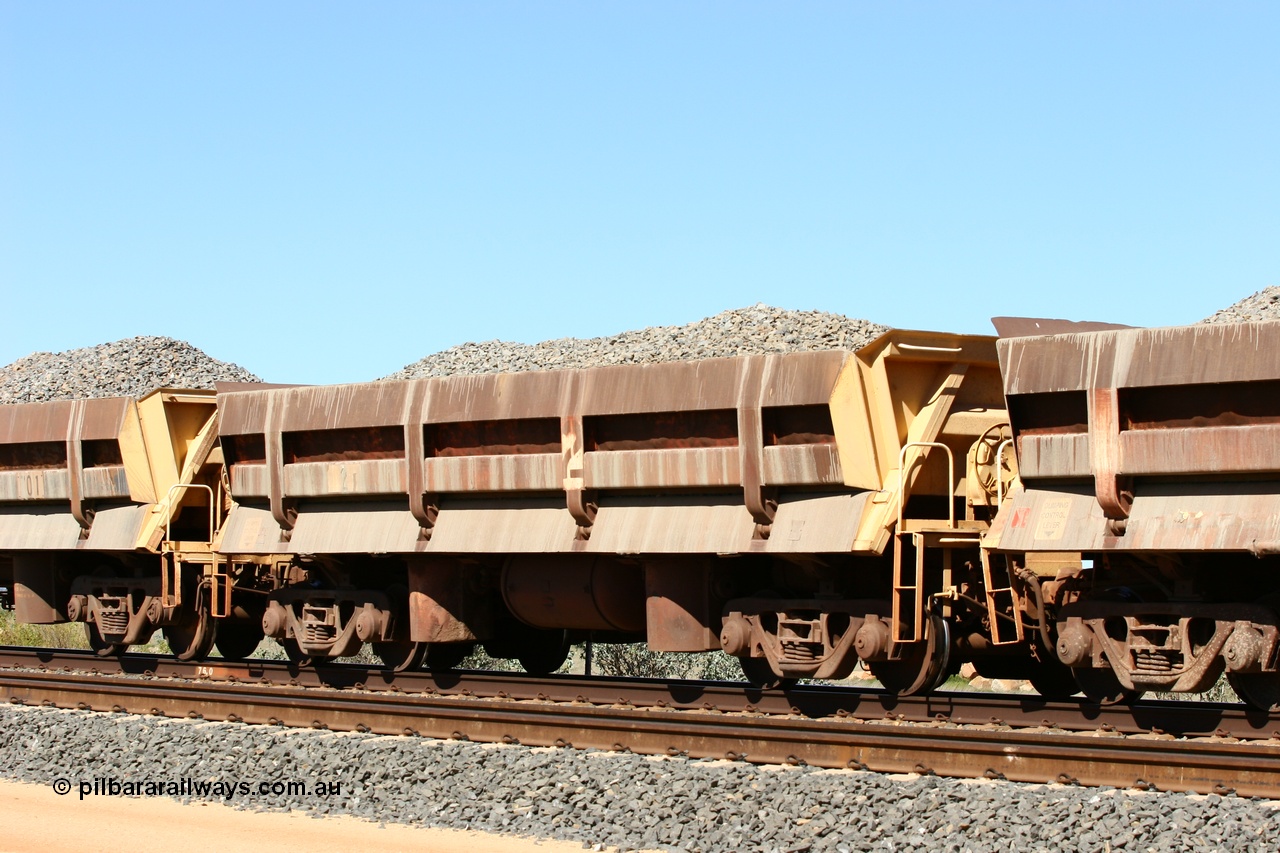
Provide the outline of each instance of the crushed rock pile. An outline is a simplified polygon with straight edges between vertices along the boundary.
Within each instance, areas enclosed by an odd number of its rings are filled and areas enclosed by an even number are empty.
[[[216,381],[261,382],[258,377],[236,364],[218,361],[187,342],[159,336],[140,336],[57,353],[38,352],[24,357],[0,369],[0,404],[122,396],[141,396],[161,387],[193,389],[212,388]]]
[[[496,340],[462,344],[428,356],[383,379],[408,379],[435,376],[582,368],[606,365],[651,363],[769,353],[837,349],[857,349],[889,329],[883,325],[832,313],[817,311],[794,311],[758,304],[751,307],[726,311],[684,326],[650,327],[610,336],[586,339],[564,338],[529,345]]]
[[[890,328],[883,325],[830,312],[786,310],[762,304],[725,311],[685,325],[649,327],[597,338],[565,338],[528,344],[496,340],[464,343],[427,356],[383,378],[408,379],[435,376],[582,368],[605,365],[640,364],[757,354],[837,349],[857,350]],[[56,353],[36,352],[0,368],[0,404],[114,396],[140,396],[160,387],[211,388],[215,382],[259,382],[263,380],[236,364],[217,360],[187,342],[160,336],[142,336]],[[1280,319],[1280,288],[1267,288],[1213,314],[1201,322],[1218,324]]]
[[[1212,324],[1226,324],[1255,321],[1280,320],[1280,286],[1273,286],[1264,289],[1216,313],[1200,322]]]

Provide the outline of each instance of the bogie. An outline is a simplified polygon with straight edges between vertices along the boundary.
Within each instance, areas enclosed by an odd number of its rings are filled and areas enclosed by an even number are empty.
[[[1273,453],[1280,324],[1255,324],[1243,335],[1217,330],[1100,330],[1002,340],[895,330],[862,349],[498,376],[450,377],[327,388],[256,388],[24,405],[0,420],[0,576],[20,622],[83,621],[93,649],[110,656],[161,631],[178,658],[245,657],[269,636],[300,664],[349,657],[369,644],[388,670],[455,668],[477,646],[541,675],[561,668],[574,641],[644,642],[659,653],[723,651],[738,658],[746,680],[762,688],[806,678],[838,680],[866,667],[892,692],[937,690],[960,664],[1028,680],[1047,697],[1122,702],[1148,691],[1198,692],[1226,676],[1245,702],[1280,707],[1280,548],[1273,521],[1280,512],[1280,457]],[[1184,389],[1177,364],[1197,364],[1196,386]]]

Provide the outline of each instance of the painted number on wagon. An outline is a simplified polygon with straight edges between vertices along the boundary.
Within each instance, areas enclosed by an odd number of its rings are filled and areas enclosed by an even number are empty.
[[[18,497],[39,499],[45,497],[45,479],[42,473],[28,473],[19,477],[18,482]]]

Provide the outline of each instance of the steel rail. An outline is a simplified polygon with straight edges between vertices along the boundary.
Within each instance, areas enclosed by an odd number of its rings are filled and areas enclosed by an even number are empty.
[[[1018,694],[939,692],[926,696],[898,696],[878,689],[806,685],[780,691],[722,682],[560,675],[541,677],[511,672],[460,671],[395,673],[375,667],[352,664],[305,667],[282,661],[211,659],[201,663],[181,662],[170,656],[136,655],[103,658],[86,651],[0,647],[0,668],[42,668],[236,682],[252,682],[309,687],[359,688],[364,690],[645,707],[857,719],[865,721],[922,722],[1052,728],[1084,732],[1280,739],[1280,717],[1236,704],[1157,701],[1101,706],[1080,700],[1050,702],[1034,695]]]
[[[731,712],[465,696],[138,677],[24,669],[0,670],[0,695],[15,703],[283,725],[547,746],[553,745],[788,764],[967,777],[988,776],[1028,782],[1057,782],[1280,797],[1280,742],[1246,742],[1217,738],[1182,740],[1171,736],[1086,733],[992,725],[925,724]]]

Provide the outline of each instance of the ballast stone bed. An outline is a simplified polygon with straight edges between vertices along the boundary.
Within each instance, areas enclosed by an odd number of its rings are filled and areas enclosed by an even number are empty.
[[[341,783],[339,796],[236,796],[230,804],[246,808],[351,815],[376,821],[468,829],[568,840],[603,849],[819,851],[1006,851],[1191,850],[1248,851],[1280,847],[1280,814],[1275,803],[1235,798],[919,777],[891,777],[869,772],[760,767],[736,763],[370,735],[349,734],[16,706],[0,706],[0,751],[7,759],[0,773],[11,779],[48,784],[58,778],[70,780],[74,797],[80,780],[200,781]]]
[[[680,850],[946,851],[1073,850],[1254,850],[1280,847],[1280,820],[1274,804],[1231,798],[879,775],[559,750],[543,750],[367,735],[350,735],[8,706],[0,708],[0,775],[23,781],[118,779],[342,782],[340,797],[269,795],[231,801],[249,808],[349,814],[378,821],[476,829],[577,841],[587,846]],[[796,312],[756,305],[682,326],[649,328],[605,338],[557,340],[530,345],[494,341],[464,344],[427,357],[386,378],[580,367],[811,349],[858,348],[887,328],[824,312]],[[211,387],[215,381],[260,381],[251,373],[171,338],[142,337],[60,353],[35,353],[0,369],[0,403],[143,394],[157,387]],[[1268,288],[1206,319],[1213,324],[1280,318],[1280,288]]]

